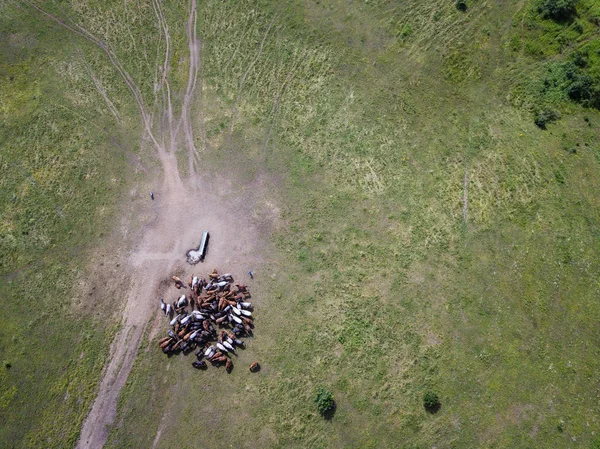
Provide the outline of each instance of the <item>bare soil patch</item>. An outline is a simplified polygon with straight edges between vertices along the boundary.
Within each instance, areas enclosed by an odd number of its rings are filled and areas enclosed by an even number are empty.
[[[110,360],[102,379],[97,398],[83,427],[78,447],[99,448],[103,446],[108,434],[108,428],[114,421],[119,393],[130,372],[147,325],[151,317],[158,311],[160,282],[184,267],[186,249],[196,244],[204,228],[211,231],[211,244],[204,264],[198,264],[193,269],[198,272],[209,271],[213,267],[227,266],[233,272],[244,273],[260,263],[259,252],[260,230],[251,217],[256,200],[251,192],[234,197],[228,192],[218,192],[199,175],[193,175],[185,182],[180,179],[174,163],[166,159],[163,188],[157,190],[155,203],[156,219],[145,229],[140,243],[130,254],[127,265],[124,269],[131,273],[131,283],[123,312],[122,326],[113,343]]]
[[[143,336],[152,317],[158,310],[158,291],[165,286],[159,283],[174,273],[183,271],[187,249],[197,245],[204,229],[208,229],[211,234],[210,248],[205,260],[206,266],[225,267],[234,272],[244,273],[259,263],[258,254],[260,235],[254,208],[257,197],[255,191],[249,190],[233,195],[230,183],[221,182],[215,174],[199,174],[197,170],[199,155],[194,143],[191,111],[200,63],[199,57],[201,44],[196,36],[196,1],[190,0],[187,32],[190,66],[181,115],[178,119],[174,118],[171,91],[168,80],[170,47],[169,34],[159,2],[153,3],[158,21],[167,44],[162,67],[162,77],[155,89],[157,108],[165,110],[162,115],[168,118],[167,128],[153,126],[153,116],[140,98],[139,91],[110,48],[81,27],[73,28],[32,4],[34,8],[69,30],[81,35],[102,49],[123,78],[138,104],[143,127],[142,141],[151,145],[162,166],[162,185],[152,187],[156,198],[152,201],[148,195],[148,207],[152,207],[154,217],[139,232],[139,241],[126,259],[123,270],[131,276],[127,292],[123,294],[122,326],[112,344],[109,361],[103,372],[98,394],[90,412],[83,425],[77,448],[103,448],[116,415],[118,398],[132,368]],[[175,154],[183,149],[188,153],[189,171],[185,179],[180,175]],[[203,270],[203,265],[196,265],[197,270]],[[124,235],[129,233],[125,224]]]

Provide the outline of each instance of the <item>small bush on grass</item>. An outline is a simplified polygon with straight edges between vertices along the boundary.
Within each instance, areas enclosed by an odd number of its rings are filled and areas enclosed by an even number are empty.
[[[535,116],[535,124],[541,129],[546,129],[548,124],[557,120],[561,117],[558,112],[551,109],[545,109],[537,112]]]
[[[456,0],[455,5],[455,6],[459,11],[464,12],[466,11],[468,7],[467,4],[466,0]]]
[[[320,413],[324,415],[331,411],[335,406],[333,395],[330,391],[322,387],[318,387],[315,398],[315,402]]]
[[[441,403],[439,397],[435,392],[429,390],[424,393],[423,399],[423,403],[424,407],[428,412],[433,413],[437,412],[441,408]]]

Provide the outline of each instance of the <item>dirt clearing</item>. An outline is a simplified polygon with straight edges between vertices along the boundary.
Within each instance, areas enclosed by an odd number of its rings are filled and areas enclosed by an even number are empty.
[[[190,0],[189,5],[189,19],[185,25],[188,42],[190,71],[183,98],[183,107],[179,118],[173,118],[172,94],[168,79],[170,54],[169,34],[159,2],[152,3],[166,44],[164,58],[159,69],[162,76],[155,88],[156,112],[144,103],[136,86],[111,49],[81,26],[73,27],[31,3],[26,2],[39,12],[63,27],[84,37],[106,53],[111,63],[122,77],[138,105],[143,127],[142,142],[150,142],[162,168],[162,184],[153,187],[156,196],[153,201],[148,194],[148,207],[152,207],[155,217],[140,231],[141,239],[129,256],[125,268],[132,278],[128,291],[123,293],[124,306],[121,327],[112,344],[109,360],[102,373],[100,386],[92,408],[83,425],[77,447],[96,449],[103,447],[116,414],[119,395],[133,366],[143,336],[150,320],[158,308],[158,290],[160,281],[183,268],[186,250],[197,244],[205,228],[211,232],[210,248],[204,264],[194,267],[198,272],[211,270],[205,267],[225,267],[237,273],[244,273],[259,263],[258,256],[259,226],[251,220],[255,199],[251,190],[232,198],[231,192],[219,186],[230,186],[228,182],[222,182],[212,173],[209,178],[196,171],[199,154],[194,142],[191,108],[198,80],[199,56],[201,45],[197,38],[196,25],[196,1]],[[184,180],[178,169],[176,153],[182,150],[188,152],[189,172]],[[167,127],[155,126],[153,118],[167,117]]]
[[[101,448],[106,440],[110,426],[114,421],[119,393],[126,381],[134,361],[148,322],[159,307],[157,292],[161,281],[184,267],[186,249],[196,244],[204,229],[211,230],[211,244],[204,264],[196,265],[193,270],[203,274],[214,266],[225,266],[237,273],[244,273],[258,264],[258,244],[260,237],[258,226],[248,219],[252,214],[253,197],[230,199],[226,192],[217,192],[197,174],[184,182],[180,180],[175,164],[168,164],[162,189],[156,189],[156,220],[144,230],[144,236],[138,247],[130,254],[127,270],[132,271],[132,280],[123,313],[122,326],[112,345],[110,361],[105,369],[97,398],[83,427],[78,448]],[[199,205],[211,205],[207,209]]]

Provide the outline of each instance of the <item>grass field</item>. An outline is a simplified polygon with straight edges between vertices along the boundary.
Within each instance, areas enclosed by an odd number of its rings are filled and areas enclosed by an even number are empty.
[[[550,63],[561,64],[584,45],[595,46],[599,38],[595,4],[581,0],[578,9],[582,32],[538,18],[533,2],[470,2],[465,13],[448,1],[374,1],[212,2],[198,4],[198,32],[201,43],[202,96],[194,107],[202,162],[206,172],[229,178],[235,193],[260,179],[265,201],[276,206],[269,245],[264,248],[264,265],[255,269],[256,333],[229,376],[215,370],[195,372],[187,359],[165,358],[146,337],[122,395],[107,447],[362,447],[434,448],[493,447],[596,447],[600,430],[598,310],[600,234],[599,111],[573,102],[560,89],[538,90]],[[2,190],[2,296],[9,306],[1,320],[2,358],[12,363],[1,371],[0,412],[4,422],[0,437],[10,447],[62,447],[72,445],[92,398],[114,329],[102,326],[97,313],[83,316],[73,295],[86,273],[86,252],[110,244],[111,222],[131,183],[124,174],[143,150],[127,135],[140,130],[132,99],[99,50],[9,3],[2,40]],[[61,10],[111,44],[136,81],[147,103],[152,103],[155,53],[162,49],[153,13],[145,2],[127,10],[127,1],[60,5]],[[172,38],[172,86],[185,84],[185,9],[164,6]],[[319,385],[331,389],[338,404],[333,418],[325,421],[312,402]],[[563,117],[543,130],[533,123],[537,109],[552,107]],[[439,393],[442,408],[433,415],[424,410],[422,397],[427,389]],[[100,96],[90,73],[103,85],[119,117]],[[262,372],[251,376],[246,368],[254,359],[261,361]],[[102,312],[115,302],[101,293],[96,299]],[[19,299],[36,304],[32,314]],[[45,285],[33,294],[32,283]]]
[[[6,2],[1,5],[0,92],[0,165],[2,169],[0,180],[0,294],[3,310],[0,320],[0,358],[3,362],[0,376],[0,447],[69,447],[76,442],[82,421],[89,409],[113,334],[119,324],[112,308],[119,305],[116,299],[120,279],[118,247],[109,238],[120,240],[112,221],[136,172],[133,164],[139,153],[127,135],[127,114],[131,114],[132,105],[119,105],[123,118],[120,126],[115,126],[114,118],[91,80],[101,80],[91,67],[101,56],[85,57],[86,45],[23,8]],[[104,87],[110,90],[111,80],[107,79]],[[115,92],[124,91],[119,85],[115,85]],[[132,129],[139,125],[129,119]],[[108,286],[106,276],[112,279]]]

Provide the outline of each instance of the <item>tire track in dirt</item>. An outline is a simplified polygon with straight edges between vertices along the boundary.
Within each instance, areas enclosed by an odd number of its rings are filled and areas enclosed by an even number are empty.
[[[151,140],[157,149],[162,148],[155,137],[152,128],[152,121],[150,116],[147,112],[140,90],[136,85],[133,79],[123,67],[115,54],[104,42],[97,38],[87,30],[78,24],[72,26],[29,0],[19,0],[23,4],[29,6],[56,23],[62,27],[74,33],[83,37],[97,46],[106,54],[110,61],[112,66],[118,71],[135,99],[137,105],[143,122],[145,130]]]
[[[190,120],[191,112],[191,106],[197,82],[199,67],[199,54],[200,48],[197,36],[197,23],[196,0],[190,0],[189,5],[190,11],[186,29],[189,53],[189,64],[188,79],[183,101],[183,105],[181,114],[181,118],[176,130],[177,133],[181,124],[183,127],[188,155],[190,176],[196,169],[198,152],[195,146],[192,125]]]
[[[127,297],[122,319],[122,328],[116,335],[111,348],[111,354],[102,378],[96,398],[82,428],[77,448],[87,448],[98,449],[103,447],[105,443],[116,415],[119,395],[131,371],[149,320],[155,309],[155,296],[160,280],[167,278],[169,274],[183,258],[185,242],[182,230],[185,226],[185,210],[187,206],[179,200],[186,195],[186,189],[179,176],[175,155],[163,155],[160,160],[163,164],[164,179],[158,206],[159,213],[156,222],[145,231],[143,240],[136,250],[130,255],[128,267],[132,274],[132,281]],[[151,254],[162,254],[164,257],[145,257]]]
[[[170,85],[167,77],[169,70],[169,63],[171,55],[170,46],[170,36],[168,27],[160,4],[158,0],[153,0],[153,6],[159,27],[162,31],[162,35],[165,40],[165,53],[161,71],[162,73],[161,79],[155,92],[155,98],[157,99],[156,94],[164,88],[163,95],[163,101],[164,105],[163,116],[168,125],[162,127],[163,144],[168,133],[169,142],[169,146],[173,151],[176,145],[175,141],[176,135],[173,130],[174,117]]]
[[[193,162],[199,156],[194,143],[191,110],[198,79],[200,42],[197,37],[197,23],[196,0],[189,0],[187,31],[190,65],[181,114],[178,121],[174,120],[172,100],[168,77],[171,47],[168,27],[159,0],[152,0],[161,36],[165,39],[164,60],[157,59],[157,69],[150,76],[160,75],[155,84],[155,110],[150,113],[138,87],[110,47],[79,24],[63,20],[29,0],[19,0],[21,4],[29,7],[69,31],[83,37],[100,48],[120,75],[135,99],[143,124],[142,143],[149,139],[162,166],[162,186],[156,190],[157,194],[154,204],[155,218],[143,231],[139,244],[130,254],[128,266],[132,281],[126,296],[122,317],[122,326],[111,346],[109,359],[101,374],[98,392],[90,411],[83,424],[76,447],[80,449],[99,449],[103,447],[116,417],[119,395],[132,369],[149,321],[157,310],[156,294],[160,281],[167,278],[176,269],[183,267],[185,250],[199,239],[198,229],[213,229],[211,242],[211,263],[225,265],[238,272],[244,272],[246,261],[256,260],[256,246],[258,231],[245,220],[232,220],[230,206],[220,199],[228,194],[217,189],[226,183],[206,183],[196,170],[190,170],[189,179],[182,181],[177,164],[176,151],[179,146],[186,148]],[[238,200],[234,207],[244,216],[251,216],[250,202],[244,198]],[[210,214],[200,211],[199,204],[211,204]],[[153,116],[157,117],[158,123],[154,123]],[[211,180],[215,180],[215,174],[211,174]],[[160,431],[155,441],[160,439]],[[158,100],[162,93],[163,101]]]
[[[109,110],[114,117],[117,123],[121,125],[121,118],[118,110],[110,99],[108,95],[102,85],[100,81],[94,73],[91,67],[85,58],[83,51],[78,51],[78,52],[89,75],[96,89],[100,94],[104,100]]]

